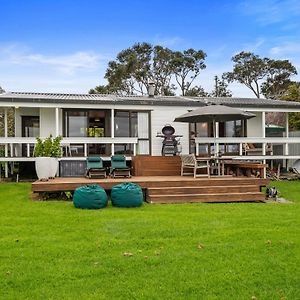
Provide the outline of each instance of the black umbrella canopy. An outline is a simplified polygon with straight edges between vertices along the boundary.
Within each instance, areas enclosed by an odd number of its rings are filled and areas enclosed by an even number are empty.
[[[204,107],[203,107],[187,113],[175,118],[174,122],[186,122],[190,123],[211,122],[221,122],[239,120],[249,119],[255,117],[255,114],[250,113],[237,108],[234,108],[222,105],[209,105]]]

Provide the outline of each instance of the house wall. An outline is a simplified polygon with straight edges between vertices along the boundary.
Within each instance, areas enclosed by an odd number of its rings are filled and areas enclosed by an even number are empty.
[[[39,116],[39,108],[21,107],[15,110],[15,136],[17,137],[21,137],[22,135],[22,116]]]
[[[261,137],[263,136],[262,127],[262,112],[250,112],[253,113],[257,116],[248,120],[247,121],[247,136],[250,137]]]
[[[161,133],[162,128],[167,124],[169,124],[175,128],[175,134],[183,135],[180,140],[182,147],[182,153],[185,154],[189,153],[189,139],[188,128],[189,128],[188,123],[172,122],[175,118],[183,114],[188,112],[188,110],[182,107],[157,107],[152,110],[151,115],[151,119],[152,151],[152,155],[161,155],[162,145],[162,138],[156,137],[157,133]]]
[[[51,134],[53,136],[55,136],[56,132],[55,109],[56,108],[40,108],[40,136],[43,137],[47,137]],[[62,111],[63,110],[59,109],[59,133],[61,136],[62,132]]]

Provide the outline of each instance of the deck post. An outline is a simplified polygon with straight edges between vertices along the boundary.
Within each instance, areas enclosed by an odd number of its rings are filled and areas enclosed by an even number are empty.
[[[216,134],[215,132],[216,136],[216,144],[215,155],[218,156],[219,154],[219,140],[218,142],[219,136],[219,122],[216,122],[215,125]]]
[[[286,120],[285,126],[286,136],[288,139],[289,135],[289,116],[287,111],[286,113],[286,118],[285,122]],[[289,145],[287,142],[285,145],[285,155],[289,155]]]
[[[6,107],[4,110],[4,137],[7,138],[8,136],[8,110]],[[5,162],[5,178],[8,178],[9,169],[8,168],[8,162]],[[5,157],[8,157],[8,145],[6,142],[5,147]]]
[[[265,111],[263,111],[262,114],[262,125],[261,123],[262,127],[261,128],[262,132],[263,133],[261,133],[263,138],[267,137],[266,136],[265,131]]]
[[[114,111],[114,109],[111,109],[111,138],[114,139],[115,135],[114,129],[115,129]],[[114,143],[111,143],[111,155],[114,155]]]
[[[59,109],[57,106],[55,109],[55,135],[56,137],[59,136]]]

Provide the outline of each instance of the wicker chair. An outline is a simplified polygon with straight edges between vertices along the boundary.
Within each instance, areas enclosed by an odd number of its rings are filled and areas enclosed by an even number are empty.
[[[204,176],[210,177],[210,168],[209,159],[202,158],[197,159],[194,154],[189,154],[191,155],[181,155],[181,176],[188,175],[192,175],[195,177],[193,178]],[[206,174],[200,174],[196,171],[200,169],[204,169],[208,170]]]

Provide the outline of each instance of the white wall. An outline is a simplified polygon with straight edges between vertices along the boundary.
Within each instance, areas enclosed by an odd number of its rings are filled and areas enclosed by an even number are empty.
[[[185,154],[189,153],[189,140],[188,127],[189,129],[188,123],[172,122],[175,118],[183,114],[188,112],[188,110],[184,108],[172,107],[155,107],[151,113],[152,147],[152,155],[161,155],[162,145],[162,138],[156,137],[157,133],[161,133],[162,128],[167,124],[169,124],[175,128],[175,134],[182,135],[184,136],[180,139],[182,147],[182,153]]]
[[[21,137],[22,135],[22,121],[21,117],[24,116],[39,116],[39,108],[22,107],[15,109],[15,136],[17,137]]]
[[[55,108],[40,108],[40,136],[45,138],[52,134],[52,136],[55,136],[56,132],[55,113]],[[60,108],[59,113],[59,133],[61,136],[62,132],[62,112]]]
[[[248,120],[247,121],[247,136],[250,137],[261,137],[263,136],[262,127],[262,112],[250,112],[253,113],[257,116]]]

